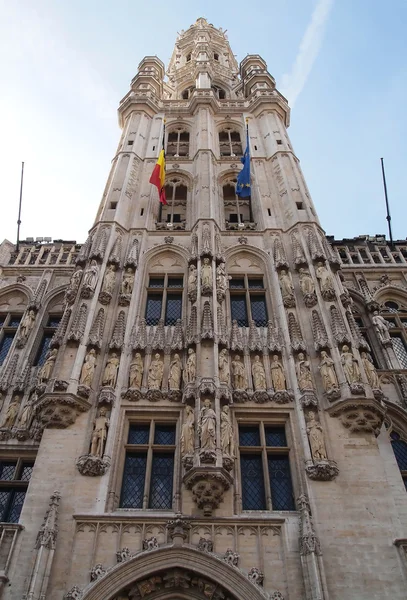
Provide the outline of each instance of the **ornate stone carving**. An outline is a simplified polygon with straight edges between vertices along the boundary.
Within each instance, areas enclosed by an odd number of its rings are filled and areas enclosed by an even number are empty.
[[[99,579],[105,575],[106,574],[106,570],[101,563],[97,563],[91,570],[90,573],[90,577],[91,581],[95,581]]]
[[[391,346],[392,344],[391,337],[389,333],[390,324],[380,315],[378,311],[374,311],[372,319],[373,324],[378,337],[383,346]]]
[[[183,372],[183,379],[185,385],[195,383],[196,375],[196,354],[193,348],[188,348],[188,357],[185,368]]]
[[[317,351],[330,347],[327,334],[324,323],[322,321],[320,315],[317,310],[312,310],[312,328],[314,340],[314,346]]]
[[[227,563],[229,565],[237,568],[240,557],[240,555],[236,552],[235,552],[230,548],[228,548],[225,553],[223,557],[223,561]]]
[[[86,387],[91,388],[92,383],[96,366],[96,352],[93,348],[88,351],[85,357],[80,376],[80,384]]]
[[[320,460],[316,461],[309,461],[306,465],[305,469],[307,474],[309,478],[313,480],[324,481],[331,481],[336,478],[339,473],[339,470],[336,462],[332,460]]]
[[[133,290],[134,284],[134,272],[132,267],[127,267],[124,272],[120,288],[119,305],[124,306],[128,305],[130,302]]]
[[[314,390],[314,385],[312,379],[311,372],[310,363],[305,354],[301,352],[299,353],[297,358],[296,367],[298,383],[299,388],[301,391]]]
[[[174,241],[174,237],[172,236],[165,236],[164,238],[164,242],[167,244],[172,244]]]
[[[274,241],[274,260],[276,268],[278,268],[283,267],[288,268],[288,263],[282,243],[280,237],[276,237]]]
[[[182,370],[182,365],[181,360],[179,354],[175,353],[173,359],[170,364],[169,383],[169,390],[180,390]]]
[[[273,322],[269,319],[267,327],[267,347],[270,351],[275,352],[281,352],[281,345],[279,333],[278,328],[274,327]]]
[[[295,315],[293,312],[288,312],[288,326],[291,344],[294,351],[306,351],[306,346],[303,339],[302,334]]]
[[[183,332],[182,323],[181,319],[177,319],[176,323],[174,327],[173,333],[170,346],[172,350],[176,350],[181,351],[184,347],[184,339]]]
[[[84,273],[82,286],[81,291],[81,297],[86,298],[90,298],[93,296],[97,283],[99,275],[99,268],[96,260],[92,260],[90,264],[87,268]]]
[[[201,256],[207,256],[211,257],[212,256],[211,243],[211,235],[210,228],[208,223],[204,223],[202,229],[202,245]]]
[[[210,259],[206,256],[203,260],[201,267],[201,293],[203,296],[212,294],[212,267]]]
[[[7,392],[13,380],[19,358],[19,354],[14,354],[9,361],[6,368],[3,373],[0,379],[0,392]],[[18,391],[24,391],[24,387],[23,389]]]
[[[76,461],[76,465],[81,475],[85,476],[89,476],[93,477],[102,476],[106,473],[110,465],[110,458],[108,457],[100,458],[102,457],[91,455],[81,455]]]
[[[339,344],[344,342],[351,343],[350,337],[346,329],[341,315],[336,306],[332,305],[330,308],[331,322],[332,331],[335,339]]]
[[[235,355],[233,360],[231,364],[232,370],[232,383],[234,390],[247,390],[247,382],[244,363],[242,363],[239,355]]]
[[[151,551],[157,549],[159,547],[157,538],[153,536],[154,537],[144,539],[143,542],[143,550],[146,551]]]
[[[358,362],[352,351],[351,351],[347,345],[343,345],[341,356],[341,361],[344,371],[346,379],[350,387],[352,393],[358,394],[359,393],[364,393],[364,387],[361,381],[361,375]]]
[[[205,300],[203,308],[201,327],[201,339],[214,339],[214,334],[213,317],[210,302]]]
[[[103,374],[102,381],[102,385],[110,387],[115,388],[117,381],[117,375],[119,367],[120,361],[116,353],[112,353],[108,358]]]
[[[379,433],[386,413],[386,408],[380,403],[376,401],[364,399],[351,399],[338,403],[328,410],[331,416],[339,416],[343,426],[351,432],[362,432],[373,433],[376,437]]]
[[[47,382],[50,378],[54,367],[58,351],[57,347],[47,351],[46,359],[44,363],[38,372],[37,377],[37,383],[40,385]]]
[[[259,355],[255,355],[252,365],[252,375],[254,390],[257,391],[266,390],[266,379],[264,367]]]
[[[25,314],[22,320],[18,331],[18,335],[16,343],[17,348],[23,348],[27,341],[31,331],[34,326],[36,318],[36,314],[34,310],[30,308]]]
[[[239,236],[238,241],[240,244],[245,245],[248,243],[248,238],[245,236]]]
[[[143,372],[143,361],[140,353],[136,353],[133,360],[130,365],[129,372],[129,388],[140,389],[141,387]]]
[[[68,340],[78,341],[82,341],[83,336],[86,324],[87,316],[87,305],[83,302],[78,308],[72,323],[70,330],[68,334]]]
[[[299,266],[307,263],[303,250],[302,246],[298,240],[297,234],[293,232],[291,235],[292,250],[294,259],[295,266]]]
[[[81,600],[83,596],[83,594],[81,590],[78,586],[74,586],[64,595],[64,600]]]
[[[131,558],[132,558],[132,554],[129,549],[128,547],[123,547],[123,548],[117,551],[116,554],[117,563],[121,563],[125,562]]]
[[[187,345],[193,344],[198,341],[197,330],[197,308],[195,305],[191,307],[191,311],[186,334],[186,339]]]
[[[308,498],[304,493],[298,497],[298,504],[300,512],[300,556],[306,556],[312,554],[321,555],[320,543],[315,531]]]
[[[50,342],[50,348],[54,348],[54,347],[58,348],[62,344],[67,328],[68,324],[71,314],[71,308],[66,308],[63,315],[53,336]]]
[[[381,390],[381,386],[378,374],[375,367],[373,363],[370,355],[365,352],[361,352],[361,358],[362,362],[366,375],[368,381],[373,390]]]
[[[356,322],[350,305],[346,310],[346,315],[347,319],[354,343],[355,347],[360,349],[362,348],[370,352],[370,347],[367,341],[364,337],[359,328]]]
[[[194,411],[192,407],[186,404],[185,411],[185,418],[184,423],[182,427],[180,440],[181,456],[192,455],[194,451],[194,442],[195,420]]]
[[[249,325],[249,335],[248,346],[250,351],[254,352],[256,351],[261,352],[263,349],[263,344],[260,338],[258,329],[254,320],[250,320]]]
[[[17,395],[11,399],[2,423],[0,426],[1,429],[12,429],[15,423],[21,404],[21,396]]]
[[[311,308],[317,304],[317,297],[315,291],[315,287],[314,282],[308,270],[304,268],[299,268],[299,281],[301,290],[303,295],[303,299],[305,304],[308,308]]]
[[[139,242],[137,238],[135,237],[132,242],[125,260],[124,265],[126,267],[131,267],[135,270],[138,266],[139,250]]]
[[[196,301],[197,297],[197,285],[198,278],[197,269],[195,265],[194,264],[190,264],[189,268],[188,283],[188,296],[192,304]]]
[[[333,400],[340,397],[340,393],[339,386],[334,365],[334,362],[324,349],[320,354],[321,360],[318,367],[321,375],[322,381],[323,386],[329,400]]]
[[[229,359],[229,355],[228,350],[224,348],[220,351],[218,359],[218,363],[219,381],[222,384],[230,385],[230,374]]]
[[[231,416],[229,410],[229,406],[225,405],[222,409],[220,416],[221,425],[220,426],[221,442],[222,454],[229,457],[233,458],[235,454],[234,449],[234,434]]]
[[[198,542],[197,549],[203,552],[207,552],[212,553],[213,551],[213,543],[211,539],[209,539],[201,537]]]
[[[226,274],[225,263],[221,262],[216,269],[216,278],[217,298],[218,302],[222,302],[224,298],[228,288],[228,282],[230,278]]]
[[[283,299],[284,306],[287,308],[292,308],[296,305],[294,293],[294,288],[291,276],[289,272],[284,269],[280,271],[279,281],[280,287]]]
[[[252,567],[248,573],[248,579],[253,583],[256,585],[261,586],[263,585],[264,578],[264,574],[263,573],[260,569],[256,567]]]
[[[184,482],[187,488],[192,490],[193,498],[200,509],[203,509],[204,516],[211,516],[214,509],[216,509],[223,500],[224,492],[230,487],[232,480],[229,474],[222,469],[212,466],[190,468],[184,476]]]
[[[88,345],[99,347],[100,349],[103,338],[103,336],[105,321],[105,312],[103,308],[100,308],[94,320],[90,330],[88,341]]]
[[[32,300],[28,303],[27,309],[30,310],[32,309],[36,311],[40,308],[42,300],[44,296],[48,283],[47,279],[44,278],[39,284],[34,294],[34,296]]]
[[[210,399],[205,399],[202,407],[200,411],[198,432],[200,440],[200,446],[201,450],[214,452],[216,447],[216,414],[212,407]]]
[[[319,280],[320,284],[321,294],[324,300],[329,301],[334,300],[336,296],[335,291],[333,280],[333,276],[323,262],[318,262],[316,270],[316,275]]]
[[[196,232],[193,232],[191,235],[190,257],[190,259],[195,260],[197,260],[196,259],[198,255],[198,236]]]
[[[308,411],[307,416],[307,432],[309,440],[311,451],[312,456],[314,461],[327,460],[327,456],[324,439],[323,431],[320,422],[316,420],[314,411]]]
[[[218,335],[218,343],[224,345],[229,346],[229,342],[227,333],[226,328],[224,313],[221,305],[217,305],[217,313]]]
[[[162,361],[159,353],[156,353],[153,358],[148,369],[148,390],[160,390],[162,382],[163,374],[163,361]]]
[[[120,310],[114,328],[113,332],[112,337],[109,344],[109,348],[119,350],[123,349],[124,341],[124,337],[126,325],[125,320],[125,312],[122,310]]]
[[[107,228],[100,228],[99,230],[93,238],[91,250],[90,251],[89,258],[103,260],[103,259],[107,244]]]
[[[145,318],[140,318],[139,323],[137,328],[135,324],[131,333],[131,345],[134,350],[145,350],[147,346],[147,329],[146,322]]]
[[[326,260],[325,254],[315,233],[312,229],[308,229],[308,245],[311,256],[313,260]]]
[[[286,383],[283,366],[279,359],[278,355],[273,355],[270,367],[271,371],[271,376],[273,387],[275,392],[286,391]]]
[[[236,351],[243,351],[244,347],[241,331],[236,320],[233,320],[232,324],[231,335],[230,346],[231,350]]]
[[[46,394],[34,403],[34,411],[35,417],[41,429],[48,428],[57,428],[61,429],[69,426],[74,423],[79,412],[86,412],[90,407],[89,403],[72,394],[58,393],[54,393],[50,394]]]
[[[183,518],[181,514],[177,514],[176,518],[168,521],[166,525],[168,533],[169,538],[175,542],[177,538],[181,538],[182,542],[188,539],[191,526],[191,522]]]
[[[92,435],[91,444],[90,455],[102,458],[103,454],[109,425],[109,420],[106,415],[107,413],[106,409],[103,405],[99,410],[99,414],[94,421],[94,426]]]
[[[106,268],[101,290],[99,296],[99,300],[102,304],[106,305],[110,303],[115,285],[116,273],[116,268],[115,264],[109,264]]]
[[[118,267],[120,263],[122,252],[122,237],[120,233],[119,233],[116,238],[113,245],[109,255],[107,263],[116,265]]]

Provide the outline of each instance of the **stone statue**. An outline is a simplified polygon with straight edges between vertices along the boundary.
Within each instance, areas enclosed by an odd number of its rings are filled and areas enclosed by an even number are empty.
[[[339,387],[338,382],[336,375],[334,366],[334,362],[331,357],[329,357],[326,351],[321,351],[320,358],[321,356],[321,361],[318,368],[319,368],[322,379],[323,386],[326,392],[330,392],[330,391]]]
[[[225,384],[230,385],[230,376],[229,359],[229,355],[227,349],[222,349],[219,354],[218,363],[219,375],[219,379],[220,383],[224,383]]]
[[[208,224],[205,223],[202,230],[202,239],[203,253],[211,254],[211,239],[210,230]]]
[[[33,414],[33,408],[32,406],[33,402],[32,398],[29,398],[24,406],[19,419],[19,428],[22,429],[29,429],[31,422]]]
[[[367,379],[372,389],[381,389],[380,381],[376,369],[369,356],[366,352],[361,352],[361,358],[363,366],[364,367]]]
[[[151,362],[148,371],[148,390],[157,390],[161,389],[162,380],[163,376],[163,362],[160,357],[160,353],[156,353],[153,360]]]
[[[10,429],[13,427],[17,417],[20,408],[21,398],[20,396],[15,396],[11,401],[7,409],[1,428],[5,428]]]
[[[325,447],[323,432],[321,424],[315,419],[315,415],[313,411],[309,411],[308,415],[307,426],[307,432],[309,439],[311,450],[312,457],[316,461],[323,460],[327,460],[327,455]]]
[[[34,325],[36,317],[34,310],[29,310],[26,314],[21,322],[20,327],[19,334],[19,338],[23,343],[27,340],[30,333]]]
[[[85,358],[84,363],[82,367],[80,378],[80,384],[81,384],[87,387],[91,387],[96,365],[96,353],[93,348],[86,354]]]
[[[331,298],[335,296],[335,292],[333,280],[332,275],[326,267],[323,262],[318,262],[316,271],[316,275],[320,282],[320,286],[323,297]]]
[[[225,405],[222,410],[220,415],[221,423],[220,429],[221,433],[221,441],[222,453],[231,457],[234,457],[234,436],[232,422],[229,410],[229,406]]]
[[[46,382],[50,379],[55,363],[58,350],[57,348],[52,348],[54,349],[49,350],[46,355],[46,359],[44,363],[38,372],[37,379],[38,383],[41,384]]]
[[[185,369],[184,370],[184,383],[186,384],[195,382],[196,374],[196,355],[195,351],[191,348],[189,348],[188,353],[188,357]]]
[[[298,383],[300,390],[310,390],[314,389],[313,383],[311,375],[310,364],[305,356],[302,352],[298,354],[297,367],[297,373]]]
[[[208,259],[206,256],[203,260],[203,263],[201,269],[201,278],[202,288],[205,289],[211,289],[212,287],[212,268],[209,257]]]
[[[185,419],[184,423],[182,427],[180,440],[181,448],[181,454],[184,455],[189,454],[193,454],[194,450],[194,434],[195,422],[194,411],[192,407],[186,404],[185,415]]]
[[[286,390],[286,383],[283,366],[279,359],[278,355],[273,355],[271,365],[271,376],[273,387],[275,391],[281,391]]]
[[[191,264],[189,268],[188,285],[188,294],[191,296],[196,298],[197,286],[197,269],[195,265]]]
[[[200,413],[199,427],[200,443],[201,449],[210,450],[215,450],[216,446],[216,415],[211,406],[211,402],[209,399],[205,399],[202,407]]]
[[[132,388],[140,389],[142,383],[143,369],[143,361],[140,353],[136,353],[134,359],[130,364],[129,379],[129,387]]]
[[[134,275],[133,271],[129,266],[125,271],[123,275],[123,280],[122,278],[120,293],[123,295],[131,295],[133,290],[134,282]]]
[[[87,287],[93,291],[95,288],[97,283],[99,272],[99,268],[97,262],[93,259],[90,264],[86,270],[84,274],[83,285]]]
[[[259,355],[255,355],[252,367],[252,374],[254,389],[256,391],[262,390],[266,390],[266,380],[264,367]]]
[[[82,276],[83,272],[81,268],[78,268],[72,275],[70,279],[69,288],[71,291],[75,292],[78,290]]]
[[[101,458],[103,455],[105,443],[107,436],[107,429],[109,425],[109,420],[106,416],[106,408],[102,406],[99,412],[99,416],[95,419],[91,442],[91,447],[90,454]]]
[[[223,296],[226,292],[228,287],[228,279],[229,279],[226,274],[225,266],[225,262],[221,262],[218,266],[216,270],[216,281],[217,289]]]
[[[357,360],[347,345],[344,345],[342,349],[341,358],[341,363],[342,363],[347,381],[350,384],[361,383],[361,375],[359,367]]]
[[[375,311],[372,320],[375,329],[379,338],[382,343],[391,342],[391,337],[389,333],[390,324],[385,318],[380,315],[378,311]]]
[[[104,292],[111,295],[113,292],[115,283],[116,273],[116,268],[114,264],[111,264],[107,266],[102,286],[102,292]]]
[[[283,299],[284,303],[290,302],[291,304],[294,297],[294,287],[292,282],[291,275],[287,271],[283,269],[280,274],[279,281]]]
[[[102,386],[109,386],[115,388],[117,380],[117,375],[120,361],[116,353],[112,353],[112,355],[108,359],[104,371],[102,381]]]
[[[300,268],[299,273],[299,281],[301,290],[304,295],[313,294],[315,291],[315,286],[312,278],[310,274],[306,269],[302,268]]]
[[[175,353],[173,359],[170,364],[169,383],[169,390],[179,390],[181,385],[182,365],[180,357],[178,353]]]
[[[246,390],[247,386],[247,383],[244,364],[241,361],[239,355],[235,355],[234,359],[231,364],[232,368],[232,375],[233,385],[234,389],[239,390]]]

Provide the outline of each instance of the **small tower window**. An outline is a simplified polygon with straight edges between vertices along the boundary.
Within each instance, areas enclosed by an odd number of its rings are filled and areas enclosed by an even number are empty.
[[[168,136],[166,154],[167,156],[180,157],[189,157],[189,132],[180,129],[178,130],[169,132]]]
[[[214,53],[214,60],[219,61],[219,55],[216,53]]]
[[[226,97],[226,93],[223,89],[216,86],[211,86],[215,94],[218,99],[225,99]]]
[[[236,178],[225,182],[222,188],[223,192],[224,212],[226,224],[226,229],[235,230],[245,229],[246,225],[253,222],[251,203],[251,197],[237,198],[236,193]]]
[[[187,187],[184,182],[178,178],[174,178],[169,180],[165,188],[167,203],[167,205],[160,204],[160,209],[158,221],[160,223],[166,224],[169,229],[185,229],[186,208],[187,198]]]
[[[242,156],[243,153],[242,148],[241,140],[239,132],[229,129],[225,129],[219,132],[220,156]]]
[[[191,60],[191,53],[189,53],[186,57],[186,62],[190,62]]]

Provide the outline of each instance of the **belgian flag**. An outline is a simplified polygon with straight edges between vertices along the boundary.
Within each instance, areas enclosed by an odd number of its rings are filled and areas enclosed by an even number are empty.
[[[163,145],[158,157],[157,162],[155,166],[151,176],[149,182],[157,187],[158,190],[160,203],[167,205],[165,190],[165,184],[166,166],[164,145],[165,141],[165,124],[164,122],[163,141]]]

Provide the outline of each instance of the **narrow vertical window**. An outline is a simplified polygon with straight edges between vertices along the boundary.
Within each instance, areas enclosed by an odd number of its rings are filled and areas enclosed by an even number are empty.
[[[49,349],[51,340],[57,329],[61,319],[61,315],[50,315],[48,318],[47,323],[44,329],[43,334],[37,354],[33,365],[39,366],[43,365],[46,359],[46,355]]]
[[[28,485],[32,473],[34,462],[21,459],[10,460],[6,459],[0,459],[0,522],[18,523],[24,502]]]
[[[7,356],[15,336],[17,332],[18,327],[22,318],[22,315],[5,314],[3,313],[0,317],[0,365],[2,365]]]
[[[173,275],[166,275],[162,277],[150,277],[147,295],[145,319],[146,318],[147,325],[157,325],[160,319],[164,319],[164,325],[175,325],[178,319],[182,318],[183,280],[183,276]]]
[[[250,277],[246,275],[242,278],[232,278],[229,285],[230,291],[231,317],[233,322],[235,319],[240,327],[245,327],[249,326],[249,319],[254,321],[257,327],[263,327],[267,325],[268,320],[268,316],[263,278]]]

